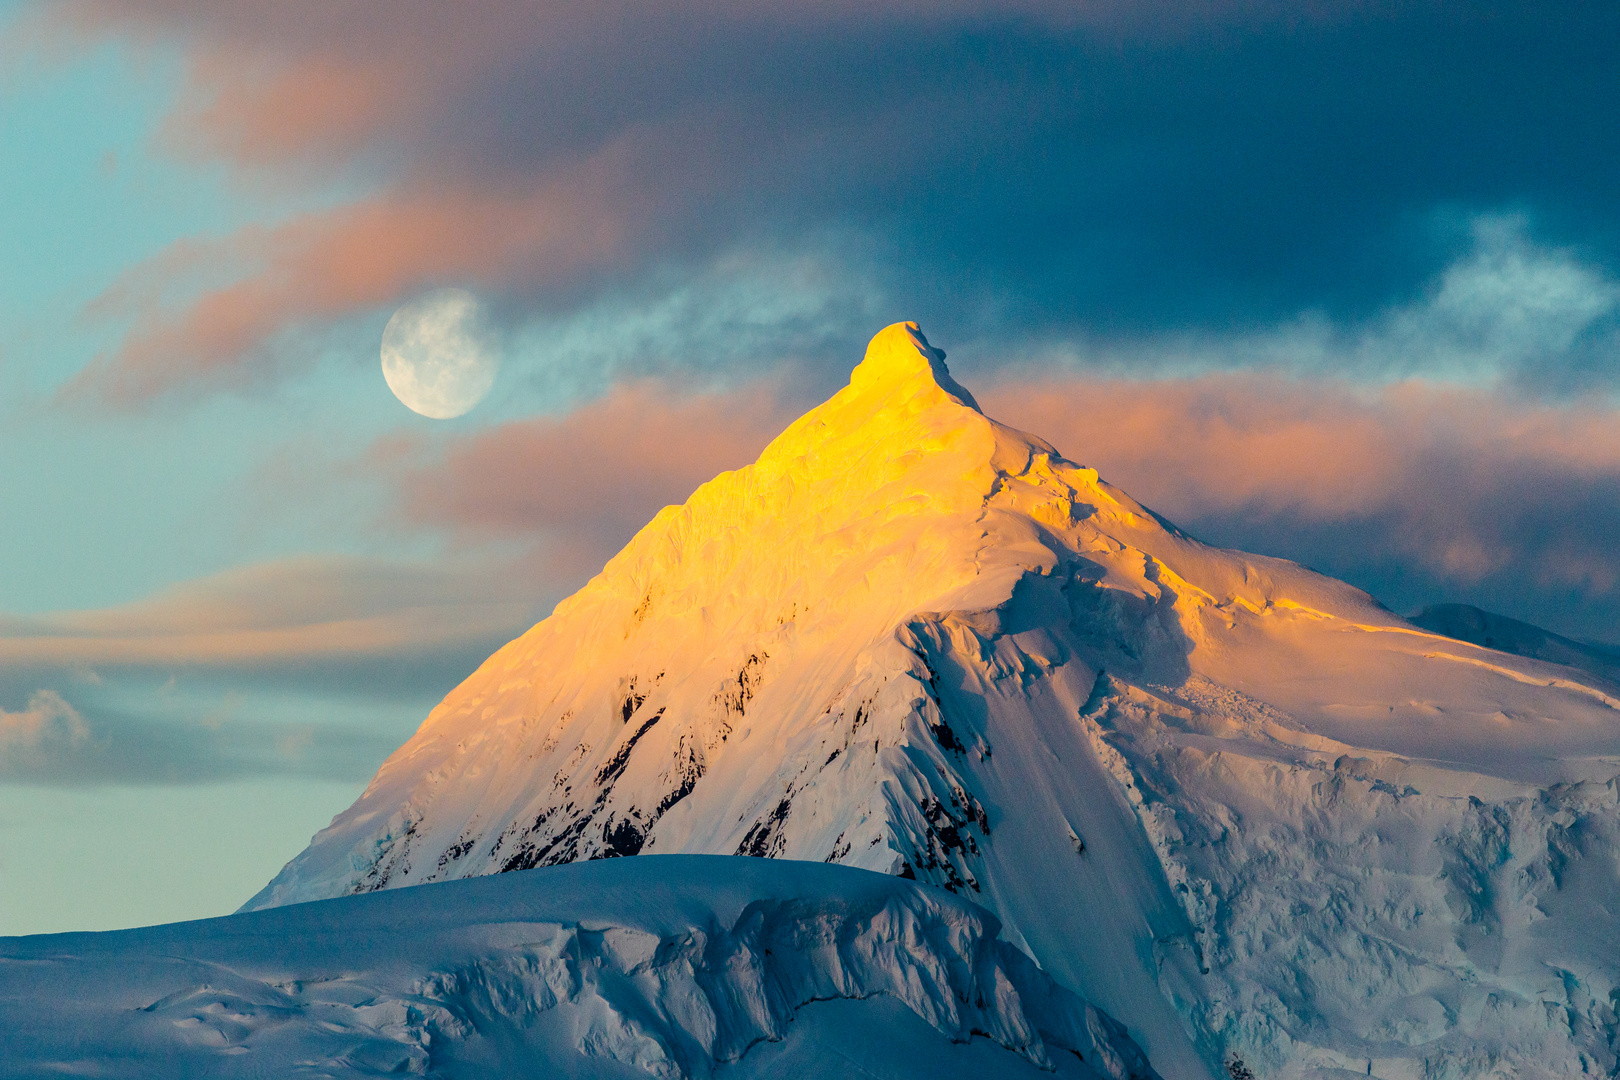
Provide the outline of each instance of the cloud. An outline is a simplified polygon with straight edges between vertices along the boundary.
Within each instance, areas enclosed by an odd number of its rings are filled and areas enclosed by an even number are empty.
[[[1380,383],[1289,371],[1220,371],[1188,377],[1126,378],[1086,372],[1003,368],[969,381],[989,414],[1040,435],[1211,542],[1302,560],[1362,586],[1402,611],[1440,600],[1464,599],[1581,636],[1612,637],[1620,583],[1620,411],[1610,399],[1586,395],[1544,402],[1499,385],[1462,386],[1410,378]],[[812,401],[775,383],[695,394],[656,380],[627,383],[573,414],[517,421],[447,440],[381,444],[371,452],[395,489],[394,526],[407,532],[424,528],[467,546],[526,549],[529,578],[564,590],[594,571],[664,504],[681,501],[704,479],[746,463]]]
[[[511,351],[548,401],[572,403],[602,395],[617,382],[662,377],[678,396],[760,377],[763,372],[797,376],[821,390],[841,382],[850,357],[858,357],[874,329],[883,325],[894,303],[862,268],[877,256],[859,237],[829,232],[797,251],[764,247],[723,252],[701,264],[662,268],[642,280],[609,288],[592,301],[570,309],[531,317],[512,341]]]
[[[1404,373],[1416,372],[1468,382],[1495,375],[1550,376],[1571,383],[1587,372],[1561,370],[1584,343],[1606,351],[1609,377],[1620,367],[1620,282],[1568,251],[1539,249],[1528,240],[1528,221],[1518,216],[1484,216],[1472,220],[1475,251],[1446,270],[1425,302],[1394,310],[1372,327],[1357,345],[1365,363]]]
[[[277,674],[296,682],[316,677],[322,670],[370,672],[432,657],[463,663],[470,650],[480,658],[536,619],[538,596],[501,589],[498,567],[452,570],[418,564],[335,557],[306,557],[243,567],[171,587],[137,603],[109,609],[22,616],[0,614],[0,674],[52,669],[70,673],[128,670],[241,673],[267,679]]]
[[[500,299],[514,322],[549,322],[743,250],[816,250],[828,233],[859,237],[844,272],[947,340],[1130,340],[1182,330],[1254,329],[1318,311],[1330,326],[1355,324],[1410,297],[1474,243],[1465,220],[1482,211],[1521,207],[1555,249],[1577,241],[1595,268],[1620,262],[1620,157],[1603,104],[1620,93],[1620,74],[1598,43],[1614,39],[1620,15],[1598,4],[1556,13],[1529,3],[1438,9],[1424,5],[959,4],[488,4],[475,17],[427,5],[349,3],[287,16],[276,4],[165,2],[52,6],[67,34],[153,41],[187,56],[191,79],[168,129],[171,143],[249,174],[320,191],[364,191],[343,207],[241,232],[218,242],[243,268],[238,280],[135,311],[124,343],[80,377],[79,391],[124,404],[282,376],[301,330],[369,314],[434,284],[474,285]],[[1526,368],[1525,350],[1547,356],[1537,371],[1557,382],[1602,358],[1558,329],[1583,322],[1578,297],[1522,293],[1548,280],[1535,265],[1495,268],[1529,323],[1515,332],[1500,319],[1474,345]],[[1479,274],[1439,297],[1466,336],[1497,309]],[[163,276],[162,258],[134,275]]]
[[[1004,382],[976,392],[989,413],[1040,435],[1194,532],[1227,545],[1300,559],[1355,582],[1402,609],[1459,597],[1588,637],[1613,637],[1613,612],[1620,594],[1620,468],[1620,411],[1604,399],[1545,405],[1508,392],[1405,381],[1377,388],[1276,374],[1238,373],[1160,380],[1066,377]]]
[[[0,707],[0,771],[10,768],[36,766],[61,751],[80,747],[88,740],[89,730],[81,715],[55,690],[34,691],[21,711],[11,713]]]
[[[174,392],[224,386],[239,388],[280,375],[285,352],[274,347],[279,336],[327,323],[440,283],[480,284],[518,273],[536,284],[603,262],[614,252],[619,225],[612,209],[598,206],[590,162],[573,175],[550,184],[540,181],[519,191],[471,194],[420,192],[393,194],[306,215],[273,227],[247,229],[199,252],[195,243],[134,269],[126,277],[162,280],[164,268],[202,261],[215,266],[249,265],[255,270],[222,286],[202,289],[176,306],[161,303],[150,280],[139,290],[123,282],[95,306],[103,316],[124,309],[135,323],[118,348],[81,371],[65,388],[67,398],[92,398],[125,405]]]
[[[503,644],[542,616],[546,591],[500,559],[446,559],[441,566],[351,558],[294,558],[243,567],[171,587],[139,602],[103,610],[0,616],[0,703],[50,683],[63,688],[34,690],[20,712],[0,711],[0,781],[54,785],[203,783],[269,774],[363,781],[443,696]]]
[[[65,787],[218,783],[258,776],[294,776],[361,783],[396,746],[408,729],[391,731],[350,724],[326,722],[282,722],[242,719],[207,724],[187,719],[147,717],[104,706],[87,719],[52,690],[35,694],[23,713],[0,713],[0,723],[10,725],[13,718],[43,716],[43,728],[31,727],[29,739],[0,742],[0,783]]]
[[[1352,319],[1335,319],[1322,311],[1308,311],[1272,324],[1225,331],[1207,328],[1143,334],[1126,339],[1046,337],[1006,350],[1011,366],[1179,376],[1201,371],[1280,370],[1303,376],[1326,376],[1375,384],[1414,378],[1478,388],[1507,383],[1540,398],[1557,398],[1595,390],[1611,392],[1620,369],[1620,279],[1572,250],[1543,246],[1532,240],[1530,222],[1520,214],[1479,214],[1467,219],[1468,248],[1415,290],[1419,294]]]
[[[469,542],[507,541],[529,549],[534,573],[549,582],[578,582],[596,570],[664,505],[682,502],[697,486],[722,471],[748,464],[798,412],[801,404],[785,400],[778,384],[753,384],[727,392],[692,393],[662,381],[642,380],[618,385],[604,397],[563,416],[526,419],[434,443],[386,443],[372,452],[392,475],[397,495],[396,521],[406,528],[429,528]]]
[[[1612,397],[1571,387],[1547,397],[1520,389],[1548,353],[1601,330],[1617,302],[1614,284],[1569,254],[1530,247],[1515,221],[1479,222],[1477,247],[1412,300],[1350,325],[1320,328],[1311,353],[1293,350],[1295,327],[1266,328],[1249,335],[1188,335],[1139,346],[1158,362],[1116,363],[1106,354],[1046,355],[1032,363],[953,361],[992,415],[1034,431],[1212,542],[1303,560],[1362,586],[1401,611],[1444,600],[1466,600],[1584,637],[1612,637],[1620,591],[1620,412]],[[528,546],[527,573],[560,589],[584,580],[665,503],[678,502],[710,475],[751,461],[769,439],[825,390],[777,382],[701,392],[665,380],[628,381],[570,415],[526,419],[442,441],[380,444],[373,452],[396,493],[395,526],[436,531],[466,545]],[[1451,382],[1417,377],[1407,352],[1419,348],[1476,362]]]

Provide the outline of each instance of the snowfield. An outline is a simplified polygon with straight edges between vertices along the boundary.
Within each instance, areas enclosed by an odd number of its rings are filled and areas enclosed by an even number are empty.
[[[937,889],[849,868],[709,856],[673,856],[568,866],[130,931],[0,939],[0,1076],[347,1077],[406,1074],[442,1077],[743,1078],[768,1076],[954,1078],[1062,1076],[1084,1080],[1156,1080],[1141,1052],[1112,1020],[1053,983],[1024,954],[997,938],[997,921],[981,909]]]
[[[1357,589],[1290,562],[1204,546],[1040,440],[987,419],[912,324],[880,332],[844,390],[793,424],[751,466],[720,476],[657,516],[588,585],[472,674],[381,769],[365,793],[247,905],[256,908],[613,856],[706,852],[837,863],[938,884],[994,911],[1008,939],[1059,981],[1122,1022],[1166,1077],[1613,1077],[1620,1047],[1620,692],[1597,654],[1537,645],[1546,659],[1512,654],[1406,622]]]

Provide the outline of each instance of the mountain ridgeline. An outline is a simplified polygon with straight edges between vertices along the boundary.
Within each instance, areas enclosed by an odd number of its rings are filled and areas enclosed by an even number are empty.
[[[749,466],[719,476],[656,516],[595,578],[453,691],[347,809],[247,905],[254,908],[615,856],[698,852],[836,863],[937,884],[994,912],[1004,937],[1059,982],[1121,1022],[1165,1077],[1529,1077],[1615,1074],[1620,973],[1620,783],[1620,690],[1601,674],[1501,651],[1403,621],[1359,590],[1286,561],[1205,546],[1041,440],[986,418],[912,323],[879,332],[845,388],[791,425]]]

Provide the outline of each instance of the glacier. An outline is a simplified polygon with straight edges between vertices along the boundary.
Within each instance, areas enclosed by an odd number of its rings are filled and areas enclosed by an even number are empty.
[[[790,426],[750,466],[719,476],[655,517],[599,574],[452,691],[347,809],[247,905],[247,910],[615,857],[693,852],[833,863],[941,886],[993,911],[1003,937],[1063,985],[1123,1024],[1162,1075],[1179,1078],[1376,1076],[1390,1078],[1613,1076],[1620,1070],[1620,809],[1620,689],[1604,672],[1501,651],[1405,621],[1359,590],[1292,562],[1206,546],[1040,439],[987,418],[913,323],[879,332],[845,388]]]

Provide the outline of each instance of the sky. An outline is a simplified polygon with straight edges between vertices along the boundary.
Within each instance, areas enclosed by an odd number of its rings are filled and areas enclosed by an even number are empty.
[[[580,585],[654,513],[719,471],[747,463],[789,421],[840,387],[876,330],[915,319],[992,416],[1037,433],[1206,541],[1297,560],[1354,583],[1402,614],[1439,602],[1468,602],[1581,639],[1620,642],[1620,66],[1620,10],[1609,4],[1165,0],[756,3],[359,0],[340,5],[181,0],[0,0],[0,934],[107,928],[222,914],[242,903],[361,791],[375,768],[482,659]],[[489,398],[463,417],[435,421],[408,411],[386,388],[378,359],[384,325],[401,306],[448,287],[476,296],[505,361]]]

